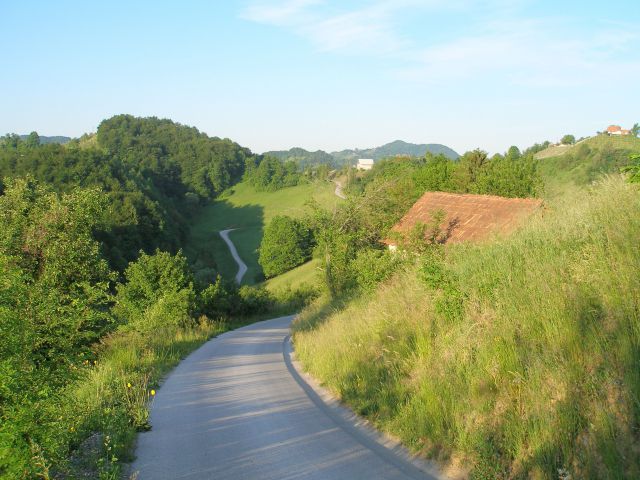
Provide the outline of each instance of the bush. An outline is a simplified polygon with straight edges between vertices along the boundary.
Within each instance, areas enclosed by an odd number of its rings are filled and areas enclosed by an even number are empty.
[[[261,287],[251,287],[246,285],[239,288],[239,293],[240,303],[236,310],[238,314],[245,316],[253,315],[267,312],[274,302],[273,298],[269,292],[269,291]]]
[[[403,262],[403,256],[398,253],[389,252],[388,250],[382,250],[366,249],[358,253],[355,260],[351,264],[352,271],[355,278],[355,282],[360,289],[365,290],[370,290],[377,286],[378,284],[391,276]]]
[[[193,279],[188,267],[186,259],[180,251],[174,256],[166,252],[156,251],[154,255],[148,255],[141,251],[138,260],[129,264],[124,274],[126,282],[117,286],[116,304],[113,310],[124,325],[135,329],[147,331],[159,327],[170,327],[185,326],[192,321],[192,315],[195,309],[195,294],[193,286]]]
[[[215,284],[211,284],[200,293],[199,298],[199,306],[200,312],[210,318],[223,318],[229,316],[235,309],[240,302],[237,285],[229,282],[225,282],[218,274]]]
[[[263,269],[265,276],[269,278],[283,273],[302,264],[311,258],[313,243],[313,238],[310,230],[299,221],[286,216],[275,216],[265,230],[259,251],[259,262]]]

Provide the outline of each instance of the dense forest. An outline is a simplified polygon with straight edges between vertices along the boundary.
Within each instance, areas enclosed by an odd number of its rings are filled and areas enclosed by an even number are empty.
[[[5,136],[0,145],[0,186],[4,178],[28,176],[50,185],[56,192],[67,192],[76,187],[96,187],[105,193],[107,199],[108,220],[96,232],[103,245],[105,255],[113,268],[122,271],[128,262],[136,258],[140,250],[151,252],[157,248],[175,252],[182,246],[188,229],[188,217],[201,204],[216,197],[221,192],[241,179],[247,160],[253,158],[250,151],[227,139],[211,138],[195,129],[166,120],[119,115],[103,121],[97,130],[97,142],[74,141],[66,145],[52,144],[39,145],[37,134],[23,141],[16,135]]]

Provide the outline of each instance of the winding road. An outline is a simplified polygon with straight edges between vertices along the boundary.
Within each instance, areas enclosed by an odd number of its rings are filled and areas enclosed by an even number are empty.
[[[410,461],[404,449],[396,445],[389,448],[372,429],[358,425],[354,415],[340,405],[325,402],[321,393],[309,385],[292,360],[289,339],[289,326],[293,317],[285,317],[254,324],[222,335],[208,342],[183,361],[166,380],[156,395],[151,412],[152,430],[139,435],[133,472],[138,472],[138,479],[292,480],[297,479],[329,480],[340,479],[428,479],[439,478],[429,467]]]
[[[347,198],[345,194],[343,192],[343,186],[341,182],[337,180],[333,180],[336,186],[335,191],[334,190],[335,195],[342,199],[346,199]]]
[[[228,236],[230,232],[237,229],[227,229],[219,232],[221,237],[225,242],[229,248],[233,258],[238,265],[239,268],[235,278],[236,283],[240,284],[242,280],[248,269],[247,265],[243,261],[240,257],[235,246]]]

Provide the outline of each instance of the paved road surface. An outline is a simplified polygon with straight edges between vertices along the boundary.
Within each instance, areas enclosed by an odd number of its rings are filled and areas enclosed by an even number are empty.
[[[224,334],[206,344],[183,361],[167,379],[156,395],[151,415],[152,430],[139,435],[136,460],[132,469],[139,472],[138,480],[154,479],[279,480],[306,479],[323,480],[354,479],[402,479],[433,478],[384,447],[358,432],[357,428],[335,415],[337,408],[325,405],[294,370],[287,352],[290,316],[258,323]]]
[[[240,284],[248,268],[246,264],[242,260],[239,255],[235,246],[229,237],[229,232],[230,232],[236,229],[229,229],[218,232],[225,242],[228,246],[231,252],[233,258],[238,265],[239,269],[236,275],[235,279],[238,284]]]
[[[342,183],[336,180],[333,180],[336,186],[335,191],[334,190],[335,195],[342,199],[346,199],[346,197],[343,192],[343,188]]]

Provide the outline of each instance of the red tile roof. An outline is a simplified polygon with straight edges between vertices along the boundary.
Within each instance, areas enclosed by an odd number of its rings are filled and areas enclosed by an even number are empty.
[[[418,221],[430,225],[433,212],[441,210],[446,214],[440,228],[444,231],[450,230],[449,235],[443,241],[449,243],[467,241],[480,241],[494,234],[508,233],[514,230],[524,219],[532,214],[542,206],[542,200],[535,199],[508,198],[489,195],[459,194],[440,192],[426,192],[411,208],[398,224],[393,227],[392,231],[403,233],[410,231]],[[388,244],[397,244],[395,240],[384,240]]]
[[[610,133],[617,132],[622,130],[620,126],[616,125],[609,125],[611,126],[607,127],[607,132]]]

